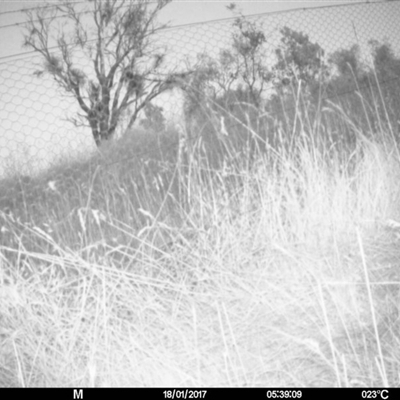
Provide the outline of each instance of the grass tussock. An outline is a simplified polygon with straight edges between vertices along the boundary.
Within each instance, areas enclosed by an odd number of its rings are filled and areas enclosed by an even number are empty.
[[[207,160],[200,140],[193,145],[190,154],[181,159],[176,135],[149,135],[139,132],[90,160],[68,171],[62,167],[33,180],[3,181],[1,202],[0,303],[0,385],[7,386],[396,386],[400,384],[399,329],[399,237],[400,233],[399,196],[400,160],[392,137],[383,133],[373,139],[360,139],[347,155],[317,145],[302,135],[287,148],[253,147],[252,151],[237,158],[230,146],[217,165]]]

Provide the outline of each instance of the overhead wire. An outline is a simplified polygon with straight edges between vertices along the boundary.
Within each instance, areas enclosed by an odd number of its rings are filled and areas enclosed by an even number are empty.
[[[58,5],[54,5],[50,4],[46,6],[41,6],[22,9],[11,11],[4,12],[3,14],[15,13],[24,14],[29,11],[34,10],[39,10],[49,8],[55,8],[60,6]],[[0,29],[13,27],[25,24],[27,22],[19,22],[15,23],[6,25],[0,25]],[[67,15],[54,15],[56,16],[42,18],[43,20],[67,18]],[[77,15],[88,14],[94,11],[91,9],[87,10],[76,12]],[[124,9],[129,7],[131,3],[128,1],[126,5],[120,8]],[[82,4],[87,3],[87,1],[78,1],[73,4]],[[148,1],[147,4],[156,4],[158,1]],[[39,20],[38,19],[31,21],[35,23],[40,21]],[[0,13],[0,18],[1,16],[3,13]]]
[[[346,90],[339,93],[331,94],[333,95],[325,97],[321,100],[329,100],[335,98],[344,96],[348,94],[357,92],[360,89],[364,89],[368,87],[367,83],[366,85],[357,88]],[[380,81],[379,84],[385,85],[391,83],[395,81],[399,81],[399,77],[395,77],[384,81]],[[193,25],[198,25],[198,23],[194,24],[189,24],[179,25],[172,27],[167,29],[177,29],[188,26]],[[30,51],[32,52],[21,53],[17,54],[27,56],[37,53],[34,51]],[[6,56],[0,57],[0,60],[8,59],[16,56],[15,54],[10,56]],[[54,50],[58,49],[58,46],[53,46],[48,49],[50,50]],[[212,22],[217,22],[221,21],[228,19],[219,19],[211,21]],[[33,7],[30,9],[45,8],[49,5],[41,7]],[[261,13],[259,14],[254,14],[253,16],[263,15],[269,13]],[[289,107],[284,110],[289,111],[295,107]],[[21,24],[17,23],[12,26],[18,26]],[[84,1],[78,2],[76,3],[79,4],[84,3]],[[236,18],[228,18],[229,21]],[[206,24],[210,22],[200,23],[201,24]],[[233,124],[233,127],[240,124]],[[94,41],[97,39],[93,39],[89,41]],[[150,3],[155,3],[154,1]]]
[[[13,14],[27,12],[25,11],[38,10],[48,8],[55,8],[59,6],[59,4],[53,3],[55,4],[50,3],[46,3],[46,5],[40,6],[30,7],[26,7],[15,10],[12,10],[0,12],[0,17],[3,15]],[[86,3],[89,1],[87,0],[83,0],[79,1],[73,1],[74,5]],[[158,2],[155,0],[150,0],[146,3],[150,4],[154,4]]]
[[[237,17],[233,17],[229,18],[217,19],[211,21],[207,21],[198,23],[188,24],[183,24],[163,27],[158,30],[160,31],[168,31],[175,30],[183,28],[190,26],[199,25],[205,25],[211,23],[225,21],[233,20]],[[33,50],[31,51],[22,52],[4,56],[0,56],[0,61],[15,58],[23,58],[28,57],[33,54],[38,53]],[[26,20],[25,22],[21,22],[0,26],[0,30],[5,28],[22,27],[28,22]],[[63,18],[68,18],[64,15],[45,18],[43,20]],[[91,13],[93,10],[89,10],[78,13],[78,15]],[[57,46],[52,46],[47,48],[50,50],[57,50],[60,48]],[[151,1],[148,3],[153,4],[157,3],[157,1]],[[97,39],[89,39],[88,42],[93,42]],[[39,22],[39,20],[35,20],[32,22]],[[84,3],[83,1],[78,3]],[[39,8],[45,8],[44,6]],[[106,39],[110,37],[105,37]],[[124,7],[128,7],[128,5]]]

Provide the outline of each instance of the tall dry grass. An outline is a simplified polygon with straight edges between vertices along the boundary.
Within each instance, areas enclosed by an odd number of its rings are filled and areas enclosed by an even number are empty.
[[[399,327],[399,244],[400,232],[399,197],[400,159],[392,132],[382,130],[369,140],[355,126],[357,144],[345,154],[338,148],[316,144],[304,120],[302,134],[287,147],[253,147],[251,152],[238,157],[228,145],[217,167],[205,157],[204,144],[198,141],[185,161],[180,163],[172,137],[132,136],[133,142],[115,147],[108,155],[77,166],[72,175],[61,168],[31,182],[2,182],[13,193],[1,201],[0,294],[1,386],[252,386],[396,386],[400,384]],[[150,150],[141,157],[133,151],[137,139]]]

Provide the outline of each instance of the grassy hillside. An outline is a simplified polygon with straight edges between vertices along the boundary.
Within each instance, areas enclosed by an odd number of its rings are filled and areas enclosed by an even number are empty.
[[[289,152],[285,146],[271,148],[254,146],[251,155],[242,150],[239,158],[226,151],[217,166],[209,162],[200,141],[194,143],[189,153],[180,158],[178,135],[134,132],[93,159],[73,166],[60,166],[37,179],[15,178],[2,181],[0,201],[0,343],[0,386],[396,386],[400,385],[399,324],[400,157],[392,131],[379,131],[369,140],[354,126],[357,144],[344,154],[332,147],[316,146],[309,131],[297,136]]]

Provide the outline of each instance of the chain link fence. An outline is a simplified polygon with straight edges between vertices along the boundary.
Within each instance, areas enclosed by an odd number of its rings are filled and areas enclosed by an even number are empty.
[[[374,167],[375,154],[367,155],[365,174],[374,176],[355,180],[349,175],[328,176],[307,154],[304,165],[310,172],[295,169],[296,158],[282,157],[282,173],[265,161],[263,169],[251,168],[245,156],[230,170],[205,169],[197,160],[179,163],[180,125],[186,126],[185,93],[177,88],[167,91],[153,102],[160,107],[167,122],[164,131],[140,125],[116,140],[106,141],[99,155],[91,130],[68,122],[79,110],[76,103],[55,85],[50,75],[36,73],[42,64],[40,57],[26,57],[0,63],[0,289],[4,289],[0,310],[2,340],[0,378],[4,386],[94,385],[158,385],[166,365],[175,369],[163,380],[171,387],[176,380],[178,385],[289,386],[298,385],[399,386],[398,325],[398,228],[391,239],[370,221],[398,218],[397,166],[388,159],[379,171]],[[377,2],[258,15],[246,18],[265,33],[263,64],[268,67],[276,64],[276,50],[282,43],[282,28],[305,33],[328,54],[357,45],[364,63],[370,63],[370,39],[389,43],[396,54],[381,89],[393,89],[394,96],[400,93],[400,2]],[[168,73],[187,70],[198,62],[199,53],[217,59],[222,50],[232,48],[234,19],[165,29],[156,37],[157,45],[166,49]],[[358,114],[352,108],[358,89],[345,84],[333,100],[350,98],[347,112]],[[202,127],[202,110],[194,109],[195,128],[207,135],[211,129]],[[228,115],[222,113],[216,117],[225,116],[229,138],[246,130],[234,127]],[[281,107],[290,116],[290,100]],[[400,111],[400,103],[392,102],[393,111]],[[196,351],[196,369],[191,359],[194,347]],[[228,335],[215,328],[228,326]],[[191,338],[193,315],[196,334]],[[145,366],[139,377],[135,369]],[[367,237],[361,237],[368,222]],[[125,133],[123,121],[118,135]],[[332,126],[342,133],[341,124]]]
[[[41,57],[32,56],[4,62],[0,64],[0,158],[0,176],[7,176],[16,173],[22,176],[32,175],[73,159],[85,157],[97,150],[89,129],[75,126],[67,121],[79,111],[74,99],[68,98],[56,85],[50,76],[45,74],[38,76],[35,72],[42,63]],[[258,15],[247,17],[247,20],[254,23],[263,30],[266,38],[265,46],[266,50],[265,65],[272,65],[275,60],[275,50],[279,44],[281,37],[280,30],[285,27],[307,34],[312,42],[317,42],[329,54],[341,48],[350,48],[354,43],[358,45],[364,58],[368,63],[369,52],[368,41],[372,39],[382,42],[389,42],[395,52],[400,50],[400,28],[398,22],[400,18],[400,2],[381,2],[379,3],[354,4]],[[167,49],[166,64],[171,71],[176,71],[195,63],[199,54],[206,54],[213,58],[218,58],[221,50],[230,48],[232,44],[233,25],[234,19],[164,29],[155,39],[158,45]],[[178,124],[182,114],[182,94],[175,89],[160,96],[155,103],[161,107],[167,120],[173,121]]]

